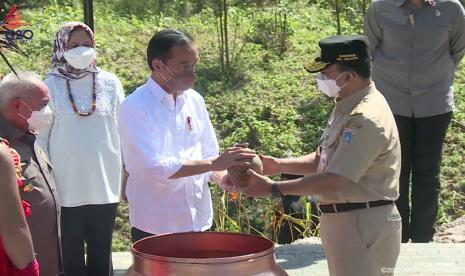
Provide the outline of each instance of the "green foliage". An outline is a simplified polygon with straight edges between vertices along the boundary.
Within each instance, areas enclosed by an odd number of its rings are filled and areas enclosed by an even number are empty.
[[[248,40],[251,42],[262,45],[263,49],[272,49],[281,56],[287,49],[288,45],[288,39],[292,34],[293,28],[289,25],[288,18],[291,12],[291,3],[288,1],[283,1],[278,5],[268,9],[268,13],[258,12],[254,13],[253,27],[254,31],[248,35]]]
[[[128,207],[126,203],[120,203],[117,210],[114,230],[113,233],[113,251],[129,251],[131,244],[131,240],[129,235],[130,231],[130,227],[128,221]]]
[[[441,172],[442,190],[440,196],[440,208],[438,218],[438,223],[442,223],[449,222],[454,219],[459,217],[465,215],[465,157],[465,78],[464,61],[458,68],[454,85],[455,91],[455,97],[456,109],[448,132],[446,136],[446,140],[444,145],[442,169]]]
[[[333,13],[333,20],[337,21],[339,17],[339,22],[335,22],[340,24],[340,34],[356,34],[362,33],[363,19],[366,9],[371,2],[366,0],[342,0],[326,1],[316,0],[316,2],[320,7],[330,11]]]
[[[160,0],[140,1],[95,1],[95,19],[98,59],[98,66],[117,75],[121,80],[128,95],[146,80],[149,73],[145,59],[146,46],[151,36],[158,30],[168,27],[184,29],[193,35],[200,50],[201,59],[198,68],[198,78],[195,88],[204,96],[222,148],[230,146],[238,142],[248,141],[253,148],[262,153],[279,157],[300,155],[315,150],[333,103],[315,91],[314,76],[305,72],[302,64],[319,53],[318,40],[337,33],[334,11],[326,2],[311,4],[306,1],[286,1],[286,7],[268,5],[279,1],[230,1],[229,27],[232,32],[230,38],[234,63],[233,70],[227,74],[222,74],[219,62],[218,41],[215,1],[166,1],[167,8],[161,13],[155,9]],[[465,74],[462,66],[457,70],[456,87],[457,110],[446,138],[442,176],[444,187],[441,197],[439,222],[444,223],[464,214],[465,170]],[[31,23],[34,36],[32,42],[21,45],[30,58],[26,58],[10,53],[6,53],[17,70],[34,70],[45,76],[49,67],[53,41],[55,33],[64,22],[83,20],[82,7],[74,1],[50,1],[48,5],[24,10],[24,18]],[[275,217],[280,204],[270,199],[248,199],[241,197],[237,200],[232,200],[229,195],[212,186],[215,215],[214,227],[218,230],[247,232],[273,237],[281,219],[292,219],[285,216]],[[114,250],[128,250],[130,243],[126,204],[120,204],[115,230]],[[362,15],[358,9],[346,11],[341,23],[344,33],[360,32]],[[278,26],[284,22],[275,19],[278,13],[286,14],[285,51],[280,51],[282,35]],[[189,18],[177,9],[186,2],[193,7]],[[301,225],[309,225],[309,216],[305,221],[293,221]],[[8,72],[6,67],[0,67],[0,75]],[[348,20],[350,14],[354,15],[352,21]],[[309,232],[304,235],[315,235]]]

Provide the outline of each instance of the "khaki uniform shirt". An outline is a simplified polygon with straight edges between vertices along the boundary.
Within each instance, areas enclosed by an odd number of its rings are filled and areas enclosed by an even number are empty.
[[[23,185],[20,189],[20,197],[31,205],[31,216],[26,219],[31,233],[35,253],[40,266],[40,275],[47,276],[56,275],[61,271],[60,216],[60,204],[54,181],[52,175],[50,162],[41,148],[35,143],[36,135],[28,131],[23,131],[12,124],[0,115],[0,137],[7,139],[12,147],[20,154],[22,171],[22,179]]]
[[[317,197],[321,204],[367,202],[381,200],[396,200],[399,195],[398,189],[401,157],[400,144],[397,129],[394,118],[386,100],[375,87],[373,83],[370,86],[337,102],[322,136],[319,151],[319,158],[318,173],[326,172],[341,175],[352,181],[345,189],[339,192]]]

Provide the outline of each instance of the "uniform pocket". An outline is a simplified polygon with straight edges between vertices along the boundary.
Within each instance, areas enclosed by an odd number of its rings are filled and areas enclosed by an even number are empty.
[[[36,164],[31,162],[30,164],[26,164],[24,167],[21,180],[23,186],[19,187],[20,193],[20,197],[27,202],[33,206],[37,206],[41,201],[41,197],[37,195],[40,193],[40,187],[37,186],[38,176],[38,171],[40,170]]]
[[[388,220],[386,221],[393,222],[401,221],[401,217],[400,214],[395,214],[390,216],[386,219]]]
[[[364,245],[368,248],[370,248],[374,245],[378,244],[388,237],[392,235],[398,231],[401,226],[401,218],[395,206],[387,205],[389,206],[383,206],[364,209],[358,211],[357,223],[357,227],[358,233]]]
[[[369,249],[371,244],[368,240],[368,238],[366,234],[367,229],[367,225],[365,225],[363,219],[364,219],[363,214],[361,216],[360,213],[357,217],[356,226],[356,231],[363,245],[368,249]]]
[[[28,183],[30,183],[37,175],[37,169],[38,169],[37,165],[33,162],[30,162],[23,165],[22,166],[22,176],[21,180],[23,181],[23,184]]]

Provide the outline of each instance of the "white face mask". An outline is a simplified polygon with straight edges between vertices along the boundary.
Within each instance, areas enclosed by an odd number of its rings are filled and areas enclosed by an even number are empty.
[[[339,96],[339,93],[342,88],[348,84],[344,84],[344,86],[340,87],[337,85],[336,81],[346,72],[342,72],[336,79],[324,79],[322,74],[320,73],[317,77],[316,79],[318,88],[319,91],[331,98],[335,98]]]
[[[50,123],[52,115],[52,111],[48,105],[44,106],[41,110],[37,111],[32,111],[32,109],[23,101],[22,101],[26,106],[27,108],[31,110],[31,116],[28,118],[26,118],[22,115],[18,113],[19,117],[20,116],[27,121],[29,130],[38,132],[42,129],[48,126]]]
[[[64,57],[68,64],[72,66],[73,68],[83,70],[81,69],[85,69],[90,66],[91,62],[95,59],[96,55],[96,52],[94,48],[87,47],[83,46],[81,46],[69,50],[64,53]]]

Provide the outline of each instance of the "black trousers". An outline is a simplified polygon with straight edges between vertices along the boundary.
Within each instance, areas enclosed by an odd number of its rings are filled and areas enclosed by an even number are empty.
[[[148,237],[156,235],[151,233],[145,232],[137,228],[133,227],[131,229],[131,239],[132,243],[134,243],[142,239]]]
[[[298,239],[303,238],[303,233],[306,229],[302,226],[294,223],[288,220],[283,220],[280,226],[277,241],[280,244],[289,244]],[[286,214],[294,218],[301,219],[305,219],[305,207],[301,204],[300,200],[301,196],[290,195],[282,196],[282,202],[284,214]],[[279,213],[275,214],[279,217],[280,215]]]
[[[452,112],[444,114],[430,117],[420,118],[414,118],[399,116],[395,116],[400,138],[402,154],[402,162],[400,180],[400,197],[396,203],[402,218],[402,242],[408,242],[410,238],[414,242],[430,242],[434,234],[434,228],[436,221],[438,210],[438,198],[440,190],[440,168],[442,156],[442,149],[446,133],[452,117]]]
[[[115,221],[116,211],[118,204],[113,204],[91,205],[87,205],[76,207],[62,207],[62,240],[63,254],[64,276],[81,276],[85,275],[92,276],[104,276],[113,275],[112,258],[111,254],[113,229]],[[87,254],[87,259],[85,259],[85,250]]]

